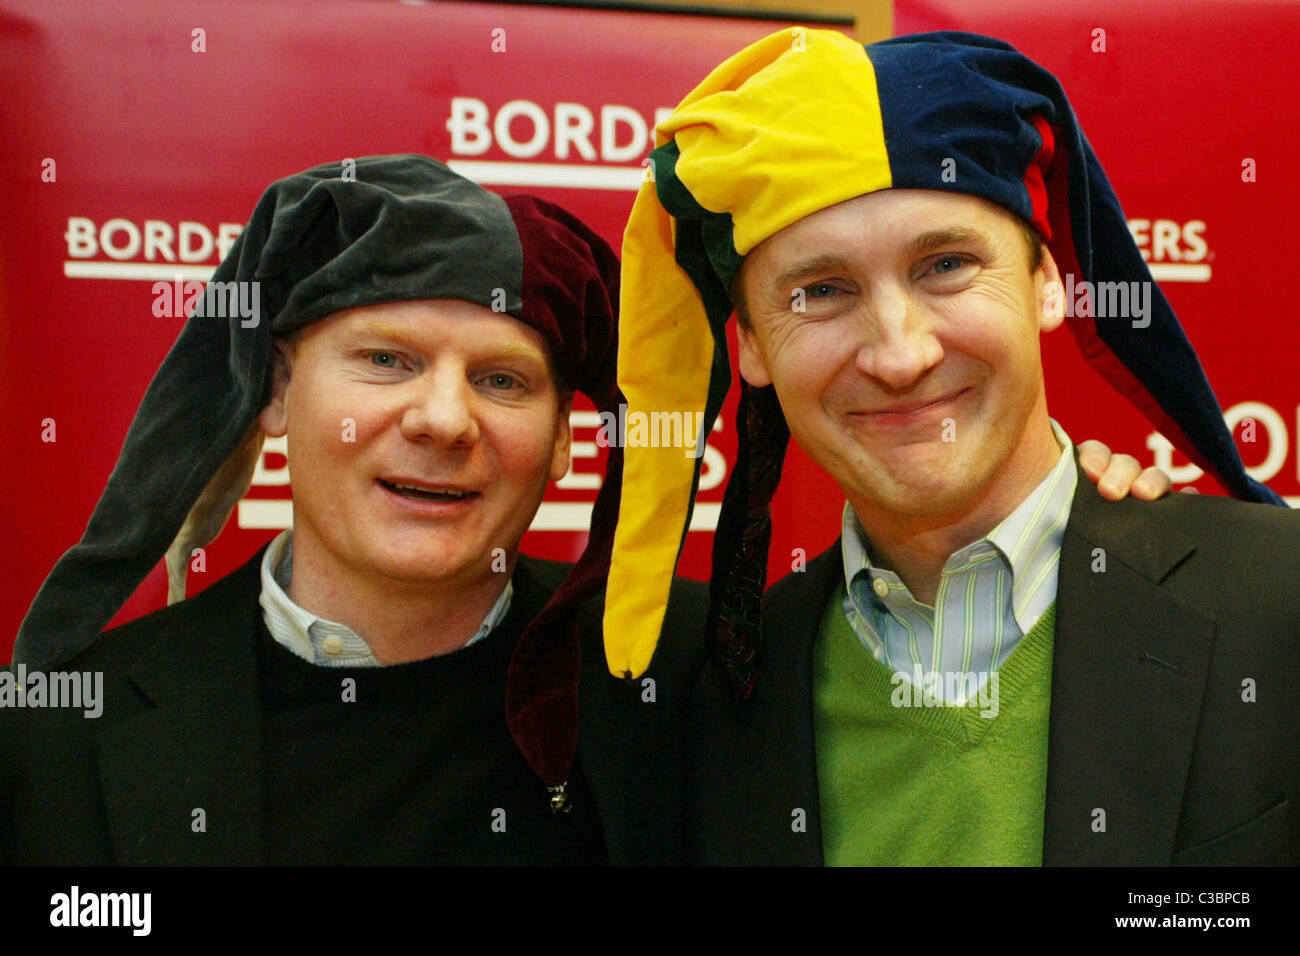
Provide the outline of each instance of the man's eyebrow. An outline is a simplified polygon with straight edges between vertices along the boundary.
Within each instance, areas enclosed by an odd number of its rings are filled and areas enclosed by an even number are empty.
[[[847,260],[842,256],[835,254],[823,254],[807,260],[797,263],[779,274],[772,282],[772,289],[778,292],[787,286],[815,275],[831,271],[844,270],[848,268]]]
[[[350,337],[356,338],[379,337],[414,344],[410,332],[400,327],[372,321],[366,321],[357,324],[350,331]]]
[[[524,359],[546,364],[547,356],[542,350],[530,345],[519,343],[505,343],[498,345],[489,345],[485,347],[484,352],[491,360],[514,359]]]
[[[544,351],[530,344],[517,342],[497,343],[487,342],[482,345],[481,353],[485,360],[494,361],[514,359],[529,360],[545,364],[547,359]],[[417,335],[402,327],[370,321],[356,325],[350,334],[354,339],[367,338],[382,338],[406,344],[413,348],[419,348],[421,344]]]
[[[913,240],[910,250],[911,256],[930,251],[939,247],[974,242],[987,245],[989,240],[985,233],[975,228],[966,226],[954,226],[922,233]]]

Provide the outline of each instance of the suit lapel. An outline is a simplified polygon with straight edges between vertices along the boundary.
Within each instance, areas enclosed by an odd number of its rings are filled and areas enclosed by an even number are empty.
[[[613,677],[606,668],[603,650],[593,641],[584,639],[581,680],[580,727],[575,773],[580,773],[597,810],[609,864],[662,866],[680,863],[680,759],[670,721],[659,721],[655,707],[642,701],[642,680],[628,681]],[[664,684],[653,663],[644,676]],[[595,627],[599,636],[599,620],[582,627]]]
[[[1156,506],[1140,502],[1105,503],[1087,477],[1081,475],[1062,546],[1058,589],[1052,678],[1043,864],[1168,865],[1171,861],[1215,628],[1214,621],[1175,600],[1160,587],[1161,581],[1195,549],[1194,543],[1159,520]]]
[[[153,707],[110,727],[98,739],[97,750],[103,794],[116,860],[122,864],[147,865],[258,864],[261,855],[263,806],[260,722],[255,644],[258,634],[261,551],[251,562],[189,603],[173,617],[155,645],[131,668],[130,679]]]
[[[810,563],[804,572],[790,575],[768,592],[763,619],[764,638],[752,714],[746,732],[753,745],[749,752],[763,757],[766,766],[753,769],[754,779],[763,782],[753,799],[769,803],[759,818],[772,821],[777,831],[765,840],[764,856],[774,853],[771,864],[823,866],[823,849],[814,719],[813,655],[816,636],[825,607],[843,571],[839,540]],[[792,814],[801,809],[806,815],[806,833],[797,832]]]

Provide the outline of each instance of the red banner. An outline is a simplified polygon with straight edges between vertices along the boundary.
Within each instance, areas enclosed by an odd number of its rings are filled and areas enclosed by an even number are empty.
[[[386,152],[426,152],[498,192],[532,192],[568,207],[618,247],[656,119],[729,54],[786,24],[780,21],[470,3],[411,5],[357,0],[23,4],[0,0],[0,89],[6,198],[0,221],[0,423],[8,456],[0,477],[5,537],[0,547],[0,660],[38,586],[63,551],[77,540],[109,475],[137,403],[184,320],[160,306],[154,283],[203,279],[221,258],[268,182],[317,163]],[[1083,3],[899,2],[896,30],[966,29],[1006,38],[1060,77],[1124,205],[1132,229],[1200,355],[1254,474],[1283,494],[1300,498],[1300,388],[1290,371],[1300,335],[1272,293],[1287,279],[1265,250],[1282,241],[1297,189],[1295,162],[1300,135],[1283,92],[1300,80],[1300,9],[1269,3],[1130,2],[1097,16]],[[1197,475],[1084,363],[1064,329],[1045,341],[1050,408],[1074,438],[1098,437],[1189,482]],[[836,538],[843,499],[831,480],[793,447],[775,506],[771,576],[787,572],[797,548],[812,556]],[[530,554],[571,560],[578,552],[604,464],[595,444],[597,421],[588,404],[575,412],[575,457],[570,474],[551,491],[522,547]],[[253,487],[189,584],[192,593],[232,570],[291,518],[285,457],[272,446],[264,455]],[[681,572],[706,577],[712,526],[734,452],[734,391],[706,452],[694,533],[688,536]],[[165,584],[159,568],[117,618],[119,622],[164,604]]]

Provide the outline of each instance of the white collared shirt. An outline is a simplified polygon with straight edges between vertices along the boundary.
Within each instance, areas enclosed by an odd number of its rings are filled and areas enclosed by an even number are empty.
[[[261,564],[262,588],[259,601],[268,631],[277,642],[305,660],[323,667],[382,667],[365,640],[345,625],[325,620],[294,603],[286,593],[292,575],[292,531],[286,530],[276,537],[267,548]],[[512,581],[508,581],[502,593],[484,619],[479,629],[463,647],[468,647],[486,636],[506,618],[513,593]]]

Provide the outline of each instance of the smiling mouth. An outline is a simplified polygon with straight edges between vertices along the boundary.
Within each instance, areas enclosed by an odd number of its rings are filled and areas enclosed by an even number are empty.
[[[379,479],[379,483],[389,491],[397,495],[415,500],[445,502],[455,502],[478,496],[478,492],[467,491],[449,488],[428,488],[402,483],[396,483]]]
[[[888,419],[894,417],[902,418],[951,402],[965,394],[970,389],[964,388],[929,401],[901,404],[897,406],[878,409],[857,414],[870,419]]]

